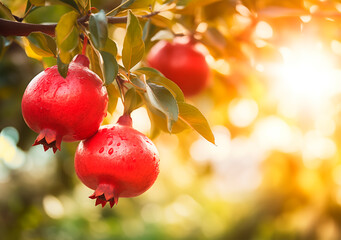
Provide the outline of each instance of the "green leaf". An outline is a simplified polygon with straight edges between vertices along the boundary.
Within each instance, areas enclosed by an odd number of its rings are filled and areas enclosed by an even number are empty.
[[[63,3],[64,3],[69,6],[70,6],[79,12],[80,12],[79,8],[77,4],[74,0],[58,0]]]
[[[115,42],[109,38],[107,38],[104,48],[102,50],[111,54],[114,56],[118,55],[117,54],[117,46]]]
[[[68,66],[70,65],[63,63],[59,57],[58,55],[57,61],[58,71],[60,75],[64,78],[66,78],[68,70]]]
[[[146,90],[146,84],[142,81],[136,76],[132,77],[131,77],[130,81],[136,86],[140,88],[141,89]],[[132,73],[131,76],[133,75]]]
[[[148,36],[150,31],[151,21],[152,20],[148,19],[143,28],[143,34],[142,38],[144,42],[147,40]]]
[[[66,52],[60,51],[59,56],[60,60],[65,64],[66,64],[70,63],[73,57],[73,56],[72,52]]]
[[[160,72],[155,69],[147,67],[143,67],[138,69],[135,71],[146,75],[147,77],[147,81],[166,87],[173,95],[176,99],[179,103],[179,101],[183,102],[186,100],[182,91],[177,85],[177,84],[163,76]]]
[[[128,71],[133,67],[142,59],[144,52],[144,47],[145,49],[144,43],[142,37],[142,29],[138,19],[137,18],[131,11],[132,10],[128,10],[128,15],[127,30],[126,35],[124,39],[122,54],[122,58],[123,64],[127,71]]]
[[[104,51],[100,51],[103,61],[103,68],[105,84],[107,85],[113,82],[114,78],[115,79],[118,72],[118,64],[116,60],[115,56],[109,53]]]
[[[156,0],[137,0],[133,1],[129,1],[134,3],[130,4],[129,3],[129,9],[149,9],[150,6],[154,5],[155,1]],[[128,6],[124,5],[123,8],[127,8]]]
[[[90,36],[91,40],[96,48],[102,51],[105,46],[108,36],[107,19],[104,10],[100,10],[99,12],[90,16],[89,23],[89,29],[91,34]]]
[[[108,94],[109,101],[108,102],[108,112],[112,115],[116,107],[119,96],[120,95],[119,92],[113,83],[106,86]]]
[[[133,111],[141,106],[142,106],[143,103],[141,98],[134,87],[131,87],[126,93],[124,97],[124,114],[129,114]]]
[[[169,19],[161,15],[155,15],[151,17],[151,21],[152,23],[153,24],[157,26],[162,28],[166,28],[171,29],[173,25],[173,22]]]
[[[167,118],[167,125],[169,132],[171,132],[173,123],[177,121],[179,112],[178,106],[176,101],[172,94],[171,94],[167,88],[152,83],[148,83],[146,86],[146,93],[148,102],[155,108],[165,114]]]
[[[90,69],[94,72],[102,79],[103,79],[102,68],[100,62],[100,54],[94,47],[90,45],[91,46],[87,48],[87,56],[89,57],[90,63]]]
[[[77,1],[82,8],[86,11],[88,11],[90,8],[89,0],[77,0]]]
[[[30,43],[30,46],[35,53],[41,56],[46,57],[51,57],[56,56],[57,47],[55,42],[53,38],[46,34],[38,32],[34,32],[27,36],[28,39]]]
[[[2,18],[10,20],[15,20],[10,9],[4,4],[0,1],[0,18]]]
[[[41,60],[43,61],[44,68],[51,67],[55,65],[57,65],[57,59],[54,57],[45,57]]]
[[[56,30],[56,37],[58,48],[62,51],[69,52],[73,50],[77,47],[79,39],[79,31],[77,27],[77,18],[79,14],[73,11],[70,11],[62,16],[58,23],[55,32]]]
[[[154,128],[157,128],[165,132],[169,132],[173,134],[176,134],[181,132],[186,129],[189,129],[189,126],[184,122],[180,119],[179,119],[174,123],[173,123],[171,131],[169,131],[167,124],[167,119],[165,115],[157,109],[149,108],[148,110],[148,114],[151,121],[152,125],[155,125]]]
[[[186,123],[187,124],[195,130],[208,141],[214,144],[215,143],[215,139],[211,129],[206,119],[200,111],[195,107],[191,105],[184,102],[180,102],[178,103],[179,109],[179,119]]]
[[[45,0],[29,0],[32,5],[39,6],[45,6]]]
[[[126,9],[126,8],[130,7],[130,5],[134,3],[136,0],[122,0],[121,3],[121,4],[125,2],[127,2],[121,6],[122,9]]]

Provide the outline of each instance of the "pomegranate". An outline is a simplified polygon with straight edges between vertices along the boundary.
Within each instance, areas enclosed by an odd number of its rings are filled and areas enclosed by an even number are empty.
[[[196,47],[197,45],[193,39],[185,38],[176,38],[171,42],[163,40],[154,45],[151,49],[147,57],[147,61],[150,66],[158,70],[168,78],[177,84],[183,92],[185,96],[192,96],[198,94],[206,88],[209,82],[210,71],[204,55]]]
[[[88,187],[96,191],[89,197],[96,200],[96,205],[101,204],[103,208],[109,201],[111,207],[118,203],[118,197],[134,197],[143,193],[151,187],[157,178],[159,171],[159,158],[157,150],[153,143],[144,135],[131,127],[132,122],[130,116],[123,115],[115,125],[102,126],[95,135],[90,138],[80,142],[75,154],[75,171],[81,181]]]
[[[101,79],[93,72],[89,68],[89,61],[87,57],[83,55],[77,55],[70,64],[67,75],[65,79],[59,74],[57,66],[46,69],[35,77],[29,84],[26,89],[22,99],[22,112],[24,120],[31,129],[39,134],[33,145],[43,144],[45,151],[51,147],[55,153],[58,148],[60,150],[61,141],[76,141],[85,139],[96,133],[103,119],[106,115],[108,100],[108,95],[106,89],[103,85]]]

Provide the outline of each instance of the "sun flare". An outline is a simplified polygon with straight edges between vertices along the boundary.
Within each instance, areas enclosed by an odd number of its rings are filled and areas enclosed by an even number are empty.
[[[336,68],[334,60],[323,47],[321,43],[312,44],[306,43],[302,43],[292,47],[281,47],[279,50],[283,58],[283,62],[275,67],[275,80],[272,84],[273,92],[275,97],[279,102],[279,112],[290,117],[296,116],[302,114],[302,111],[306,113],[311,117],[316,117],[325,110],[330,107],[332,98],[336,93],[340,92],[337,85],[337,79],[341,72]]]

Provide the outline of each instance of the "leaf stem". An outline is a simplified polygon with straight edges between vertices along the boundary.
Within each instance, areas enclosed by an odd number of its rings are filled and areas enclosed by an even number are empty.
[[[87,36],[84,36],[83,46],[82,51],[82,55],[86,55],[86,49],[88,41],[88,40]]]
[[[34,6],[32,3],[31,5],[24,15],[21,19],[24,20],[30,12]]]

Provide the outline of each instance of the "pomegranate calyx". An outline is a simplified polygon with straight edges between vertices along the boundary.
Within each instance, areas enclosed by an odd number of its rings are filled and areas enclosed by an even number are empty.
[[[118,119],[117,124],[127,126],[132,127],[132,119],[129,114],[125,114],[123,115]]]
[[[102,208],[106,205],[107,201],[108,203],[109,201],[111,209],[116,203],[117,206],[118,202],[119,194],[116,192],[114,186],[113,186],[110,184],[105,184],[101,183],[103,184],[99,184],[95,191],[89,198],[94,199],[96,199],[95,207],[96,206],[100,204],[102,205]]]
[[[33,145],[31,146],[35,146],[41,144],[42,144],[44,148],[44,151],[46,151],[50,148],[54,148],[53,149],[54,154],[57,150],[61,150],[61,146],[62,137],[59,137],[56,133],[56,132],[50,129],[43,129],[39,134],[36,139]]]

